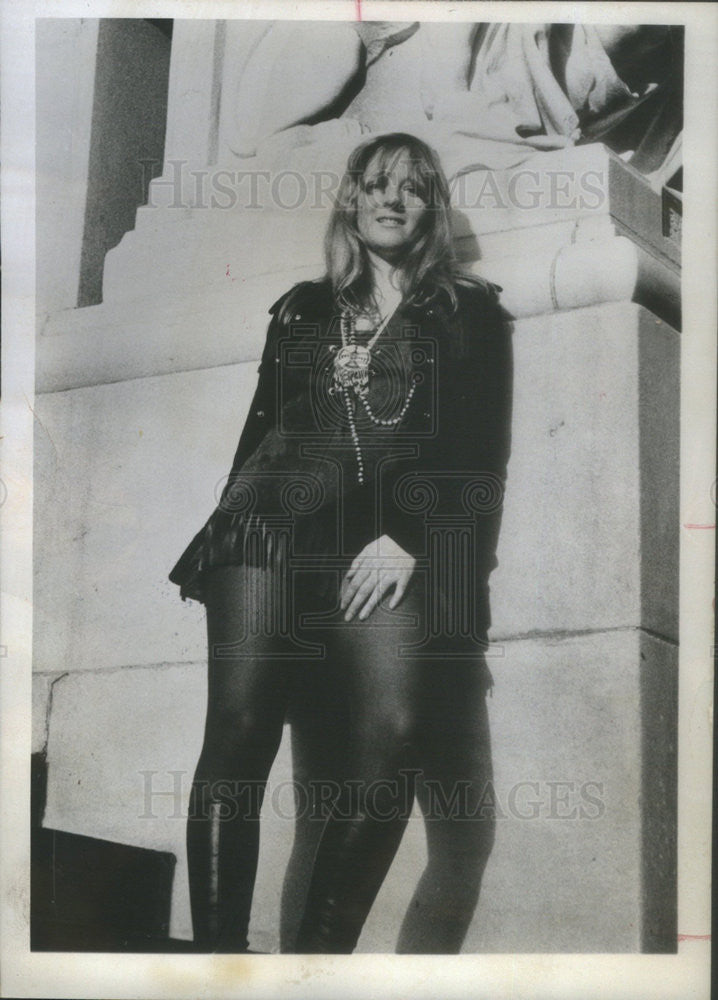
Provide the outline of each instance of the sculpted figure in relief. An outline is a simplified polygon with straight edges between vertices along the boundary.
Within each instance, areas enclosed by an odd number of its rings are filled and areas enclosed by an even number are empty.
[[[556,149],[582,142],[603,141],[647,175],[658,171],[679,140],[682,112],[682,30],[666,26],[613,26],[440,22],[275,22],[261,36],[239,74],[232,101],[234,111],[229,146],[236,155],[284,163],[301,149],[298,166],[326,165],[327,150],[334,150],[341,160],[363,135],[400,130],[416,134],[439,150],[449,177],[474,169],[509,169],[539,150]]]

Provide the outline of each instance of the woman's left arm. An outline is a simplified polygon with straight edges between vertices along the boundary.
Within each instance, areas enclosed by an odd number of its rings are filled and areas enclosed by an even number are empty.
[[[425,514],[415,512],[402,499],[409,499],[410,476],[430,481],[435,497],[432,514],[458,515],[468,513],[461,500],[466,490],[473,487],[474,499],[485,492],[502,493],[509,456],[512,383],[511,343],[508,325],[492,285],[486,292],[483,288],[462,288],[457,312],[435,333],[439,351],[434,419],[436,430],[434,436],[420,441],[418,458],[397,465],[382,490],[385,500],[382,523],[386,533],[414,557],[425,554]],[[494,506],[493,501],[483,507]]]
[[[464,289],[456,316],[452,320],[450,334],[455,343],[449,357],[440,358],[436,399],[436,435],[420,442],[418,458],[398,464],[381,491],[387,498],[382,515],[383,535],[366,546],[356,557],[343,583],[343,603],[349,617],[366,618],[389,589],[395,588],[389,606],[394,608],[403,596],[418,559],[424,554],[426,534],[425,516],[402,507],[396,487],[407,474],[430,480],[436,486],[437,506],[434,512],[450,515],[467,514],[462,498],[472,486],[478,529],[474,564],[483,580],[494,566],[510,441],[512,361],[508,328],[494,290]]]

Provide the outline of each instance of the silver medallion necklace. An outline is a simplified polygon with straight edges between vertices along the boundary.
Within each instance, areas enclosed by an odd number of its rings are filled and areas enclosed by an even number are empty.
[[[346,311],[342,311],[340,324],[342,344],[334,357],[333,390],[341,393],[345,403],[351,436],[354,446],[357,462],[359,483],[364,484],[364,467],[359,437],[355,421],[355,398],[360,401],[370,420],[377,426],[387,427],[396,426],[401,420],[406,412],[416,387],[414,379],[399,413],[392,418],[380,418],[372,411],[368,398],[368,390],[372,349],[393,315],[393,311],[389,313],[381,320],[369,341],[364,345],[356,343],[356,328],[354,315]]]

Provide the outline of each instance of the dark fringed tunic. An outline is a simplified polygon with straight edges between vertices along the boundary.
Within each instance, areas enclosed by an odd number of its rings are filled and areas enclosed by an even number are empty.
[[[471,282],[455,284],[458,306],[454,311],[446,295],[437,295],[426,305],[401,304],[372,350],[369,402],[374,415],[388,419],[398,414],[414,381],[417,385],[405,415],[396,427],[376,426],[357,401],[355,419],[365,469],[363,486],[358,483],[356,455],[342,394],[332,393],[334,350],[341,346],[340,317],[328,280],[300,283],[275,303],[259,371],[259,381],[219,504],[172,569],[169,579],[180,586],[181,597],[204,601],[203,572],[215,567],[244,564],[266,566],[283,557],[304,568],[345,567],[366,544],[386,533],[423,566],[431,562],[429,527],[473,523],[472,573],[482,630],[489,625],[488,574],[493,569],[509,447],[510,391],[510,343],[494,286]]]

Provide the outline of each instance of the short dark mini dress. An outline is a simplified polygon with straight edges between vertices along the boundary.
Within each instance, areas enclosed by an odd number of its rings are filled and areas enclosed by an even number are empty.
[[[226,485],[218,505],[168,575],[184,597],[204,601],[203,575],[217,566],[266,565],[288,554],[301,569],[344,569],[366,544],[386,533],[423,566],[429,565],[436,526],[471,521],[473,544],[468,581],[482,634],[489,625],[488,574],[493,569],[509,443],[510,371],[509,340],[494,286],[470,282],[456,285],[456,305],[441,293],[419,304],[402,303],[372,349],[366,406],[353,396],[352,420],[334,378],[334,359],[342,344],[342,322],[328,279],[297,285],[273,305],[256,389]],[[359,480],[359,451],[364,481]]]

